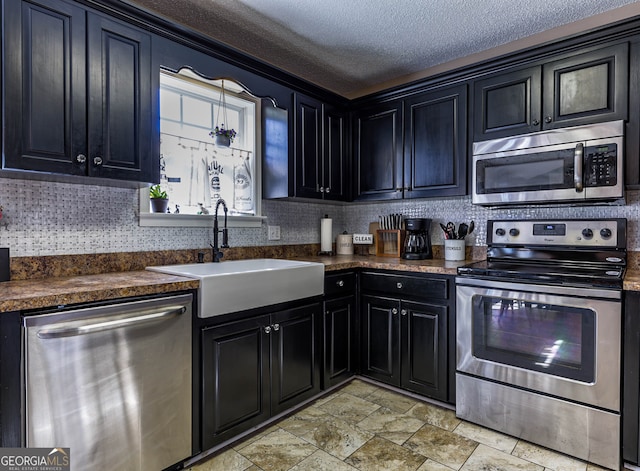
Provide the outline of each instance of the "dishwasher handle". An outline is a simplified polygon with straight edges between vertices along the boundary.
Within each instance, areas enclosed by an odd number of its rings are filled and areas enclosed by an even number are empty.
[[[167,310],[114,320],[91,323],[79,326],[39,330],[37,334],[38,338],[43,339],[51,339],[68,337],[91,334],[95,333],[143,324],[160,320],[164,320],[176,317],[185,313],[187,309],[185,306],[175,306],[167,308]]]

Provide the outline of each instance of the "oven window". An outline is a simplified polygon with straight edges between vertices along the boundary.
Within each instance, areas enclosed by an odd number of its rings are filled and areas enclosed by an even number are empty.
[[[590,309],[539,303],[506,298],[483,296],[476,296],[474,300],[473,329],[473,353],[476,357],[500,363],[585,382],[595,382],[595,312]]]

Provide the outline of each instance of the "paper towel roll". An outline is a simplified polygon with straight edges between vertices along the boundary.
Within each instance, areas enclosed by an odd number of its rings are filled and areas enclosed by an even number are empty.
[[[321,219],[321,252],[332,252],[332,219],[325,215],[325,217]]]

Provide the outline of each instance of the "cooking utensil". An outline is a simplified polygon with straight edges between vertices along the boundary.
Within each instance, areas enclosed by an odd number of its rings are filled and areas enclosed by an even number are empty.
[[[444,235],[445,239],[449,239],[449,233],[447,228],[443,223],[439,223],[440,226],[444,233]]]
[[[458,228],[458,239],[464,239],[468,233],[469,226],[465,223],[461,223]]]
[[[455,226],[453,222],[448,222],[446,226],[447,230],[450,239],[457,239],[457,235],[455,230]]]
[[[475,227],[475,224],[473,220],[470,222],[467,235],[471,234],[473,231]]]

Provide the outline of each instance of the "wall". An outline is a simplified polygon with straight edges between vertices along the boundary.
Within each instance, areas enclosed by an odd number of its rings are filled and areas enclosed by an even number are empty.
[[[0,221],[0,247],[11,247],[11,257],[206,248],[212,239],[211,228],[165,228],[139,227],[137,218],[138,204],[138,190],[87,185],[0,178],[0,206],[4,206],[4,216]],[[434,219],[432,239],[434,244],[442,244],[442,234],[437,223],[451,221],[457,223],[475,220],[476,232],[468,238],[468,244],[485,245],[486,219],[513,218],[584,218],[623,217],[629,219],[628,246],[629,250],[640,250],[640,235],[638,224],[640,209],[640,192],[628,192],[626,206],[609,206],[502,209],[491,210],[471,205],[469,197],[447,198],[435,200],[410,200],[397,202],[338,204],[289,201],[263,200],[263,212],[267,219],[260,229],[230,229],[230,244],[234,247],[320,243],[320,219],[325,213],[333,218],[334,236],[345,230],[349,232],[367,232],[369,222],[377,221],[379,214],[401,213],[409,217],[428,217]],[[267,240],[267,224],[281,226],[281,240],[273,242]]]

